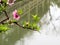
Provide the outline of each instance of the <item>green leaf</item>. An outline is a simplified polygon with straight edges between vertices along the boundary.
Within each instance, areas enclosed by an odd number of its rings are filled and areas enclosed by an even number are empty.
[[[9,30],[9,28],[5,25],[0,25],[0,32]]]
[[[25,21],[22,23],[24,28],[26,25],[26,21]]]
[[[38,32],[40,29],[40,27],[38,25],[36,29]]]
[[[37,25],[36,23],[33,23],[32,27],[35,29],[36,29]]]
[[[19,13],[20,15],[23,13],[22,9],[19,9],[18,11],[18,15]]]
[[[0,8],[0,12],[2,12],[2,8]]]
[[[7,3],[7,0],[1,0],[5,3]]]
[[[32,15],[33,19],[36,19],[37,17],[37,15]]]
[[[1,12],[6,9],[5,4],[1,4],[3,5],[0,5],[0,12]]]
[[[11,22],[18,22],[15,20],[11,20]]]
[[[37,23],[40,19],[41,18],[37,16],[39,15],[32,15],[34,22],[36,22]]]

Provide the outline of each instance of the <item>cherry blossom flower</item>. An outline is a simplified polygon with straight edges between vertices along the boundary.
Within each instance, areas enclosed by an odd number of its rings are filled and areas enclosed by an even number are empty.
[[[15,20],[19,20],[20,18],[19,14],[18,14],[17,10],[14,10],[13,13],[13,17]]]
[[[0,0],[1,3],[2,0]]]
[[[9,6],[12,6],[16,0],[8,0],[7,3]]]

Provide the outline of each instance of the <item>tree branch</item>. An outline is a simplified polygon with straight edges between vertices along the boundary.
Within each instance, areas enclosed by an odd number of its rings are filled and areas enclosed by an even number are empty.
[[[36,31],[38,30],[35,29],[24,27],[20,25],[16,22],[13,23],[15,24],[22,28],[27,29],[28,29]]]
[[[2,24],[6,21],[10,19],[9,18],[6,11],[4,9],[3,13],[4,11],[5,15],[7,18],[1,21],[0,24]]]

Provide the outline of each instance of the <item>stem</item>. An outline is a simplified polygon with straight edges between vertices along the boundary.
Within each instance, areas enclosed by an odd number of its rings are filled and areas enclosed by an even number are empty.
[[[4,12],[6,17],[9,19],[7,12],[5,10],[2,12]]]
[[[25,27],[24,27],[20,25],[16,22],[13,23],[17,25],[18,25],[18,26],[23,28],[32,30],[37,31],[37,30]]]
[[[4,21],[8,20],[8,18],[4,19],[2,22],[1,20],[0,24],[4,24]]]
[[[10,19],[9,18],[6,11],[4,9],[3,13],[4,11],[5,15],[7,18],[1,21],[0,24],[2,24],[6,21]]]

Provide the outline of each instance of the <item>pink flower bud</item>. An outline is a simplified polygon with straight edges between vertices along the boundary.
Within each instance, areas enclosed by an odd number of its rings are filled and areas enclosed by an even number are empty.
[[[20,18],[19,14],[18,14],[17,10],[14,10],[13,13],[13,17],[15,20],[19,20]]]

